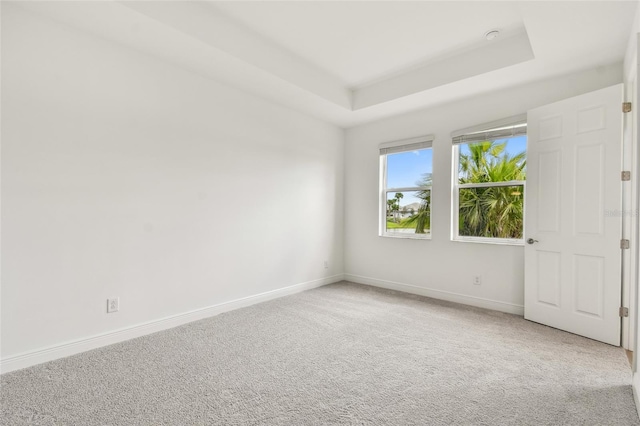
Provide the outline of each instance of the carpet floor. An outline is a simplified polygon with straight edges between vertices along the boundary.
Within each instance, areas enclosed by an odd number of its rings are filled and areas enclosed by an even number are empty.
[[[0,376],[1,425],[410,425],[640,425],[631,390],[631,372],[624,350],[534,323],[512,315],[343,282],[245,308],[168,330]]]

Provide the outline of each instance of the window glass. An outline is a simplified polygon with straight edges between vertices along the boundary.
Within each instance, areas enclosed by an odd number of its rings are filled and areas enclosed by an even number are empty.
[[[417,186],[423,179],[425,174],[432,174],[432,149],[421,149],[412,151],[390,154],[387,155],[387,188],[404,188]]]
[[[396,152],[385,154],[381,152],[382,179],[380,215],[381,213],[381,235],[388,236],[418,238],[429,238],[431,226],[431,196],[432,174],[432,148],[422,146],[417,149],[405,148],[395,148]]]
[[[454,150],[456,158],[458,176],[454,193],[457,207],[457,238],[470,238],[521,240],[523,236],[523,217],[526,170],[526,135],[511,138],[455,145]]]
[[[387,192],[387,204],[385,230],[387,232],[399,234],[428,234],[430,231],[431,207],[431,191],[427,189],[419,191]]]
[[[525,180],[526,166],[526,136],[520,136],[508,139],[466,144],[460,144],[458,151],[458,173],[459,183],[469,183],[492,182],[519,180]]]
[[[497,186],[478,188],[459,188],[459,236],[472,237],[518,239],[523,238],[523,209],[524,186]]]

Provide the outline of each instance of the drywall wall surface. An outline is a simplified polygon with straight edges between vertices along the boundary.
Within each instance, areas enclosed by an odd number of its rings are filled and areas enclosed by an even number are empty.
[[[345,277],[356,281],[415,292],[517,313],[522,313],[524,278],[523,246],[499,245],[451,241],[452,196],[452,155],[451,132],[523,113],[532,108],[622,82],[622,63],[600,68],[473,98],[438,107],[415,112],[348,129],[346,133],[345,180]],[[379,145],[385,142],[435,134],[433,145],[432,240],[387,238],[378,236],[379,216]],[[482,277],[482,285],[473,285],[473,278],[476,274]]]
[[[2,359],[73,341],[302,283],[342,276],[343,268],[343,184],[344,134],[343,130],[167,64],[155,58],[84,33],[5,3],[2,12]],[[120,297],[120,312],[107,314],[107,298]]]

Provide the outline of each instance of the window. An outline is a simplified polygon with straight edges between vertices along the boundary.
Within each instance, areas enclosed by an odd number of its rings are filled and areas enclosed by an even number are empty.
[[[456,240],[501,243],[522,243],[523,236],[524,200],[526,169],[526,116],[519,116],[454,133],[453,138],[454,178],[453,238]]]
[[[380,226],[379,235],[386,236],[408,238],[431,238],[431,232],[432,151],[432,136],[388,143],[380,145]]]

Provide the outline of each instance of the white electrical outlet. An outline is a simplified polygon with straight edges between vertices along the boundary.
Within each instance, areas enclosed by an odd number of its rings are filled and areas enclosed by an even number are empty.
[[[119,311],[119,298],[111,298],[107,300],[107,313],[113,313]]]
[[[329,268],[329,263],[326,259],[324,262],[324,268],[327,269]]]
[[[475,276],[474,276],[473,280],[473,284],[476,285],[481,285],[482,281],[482,277],[479,275]]]

